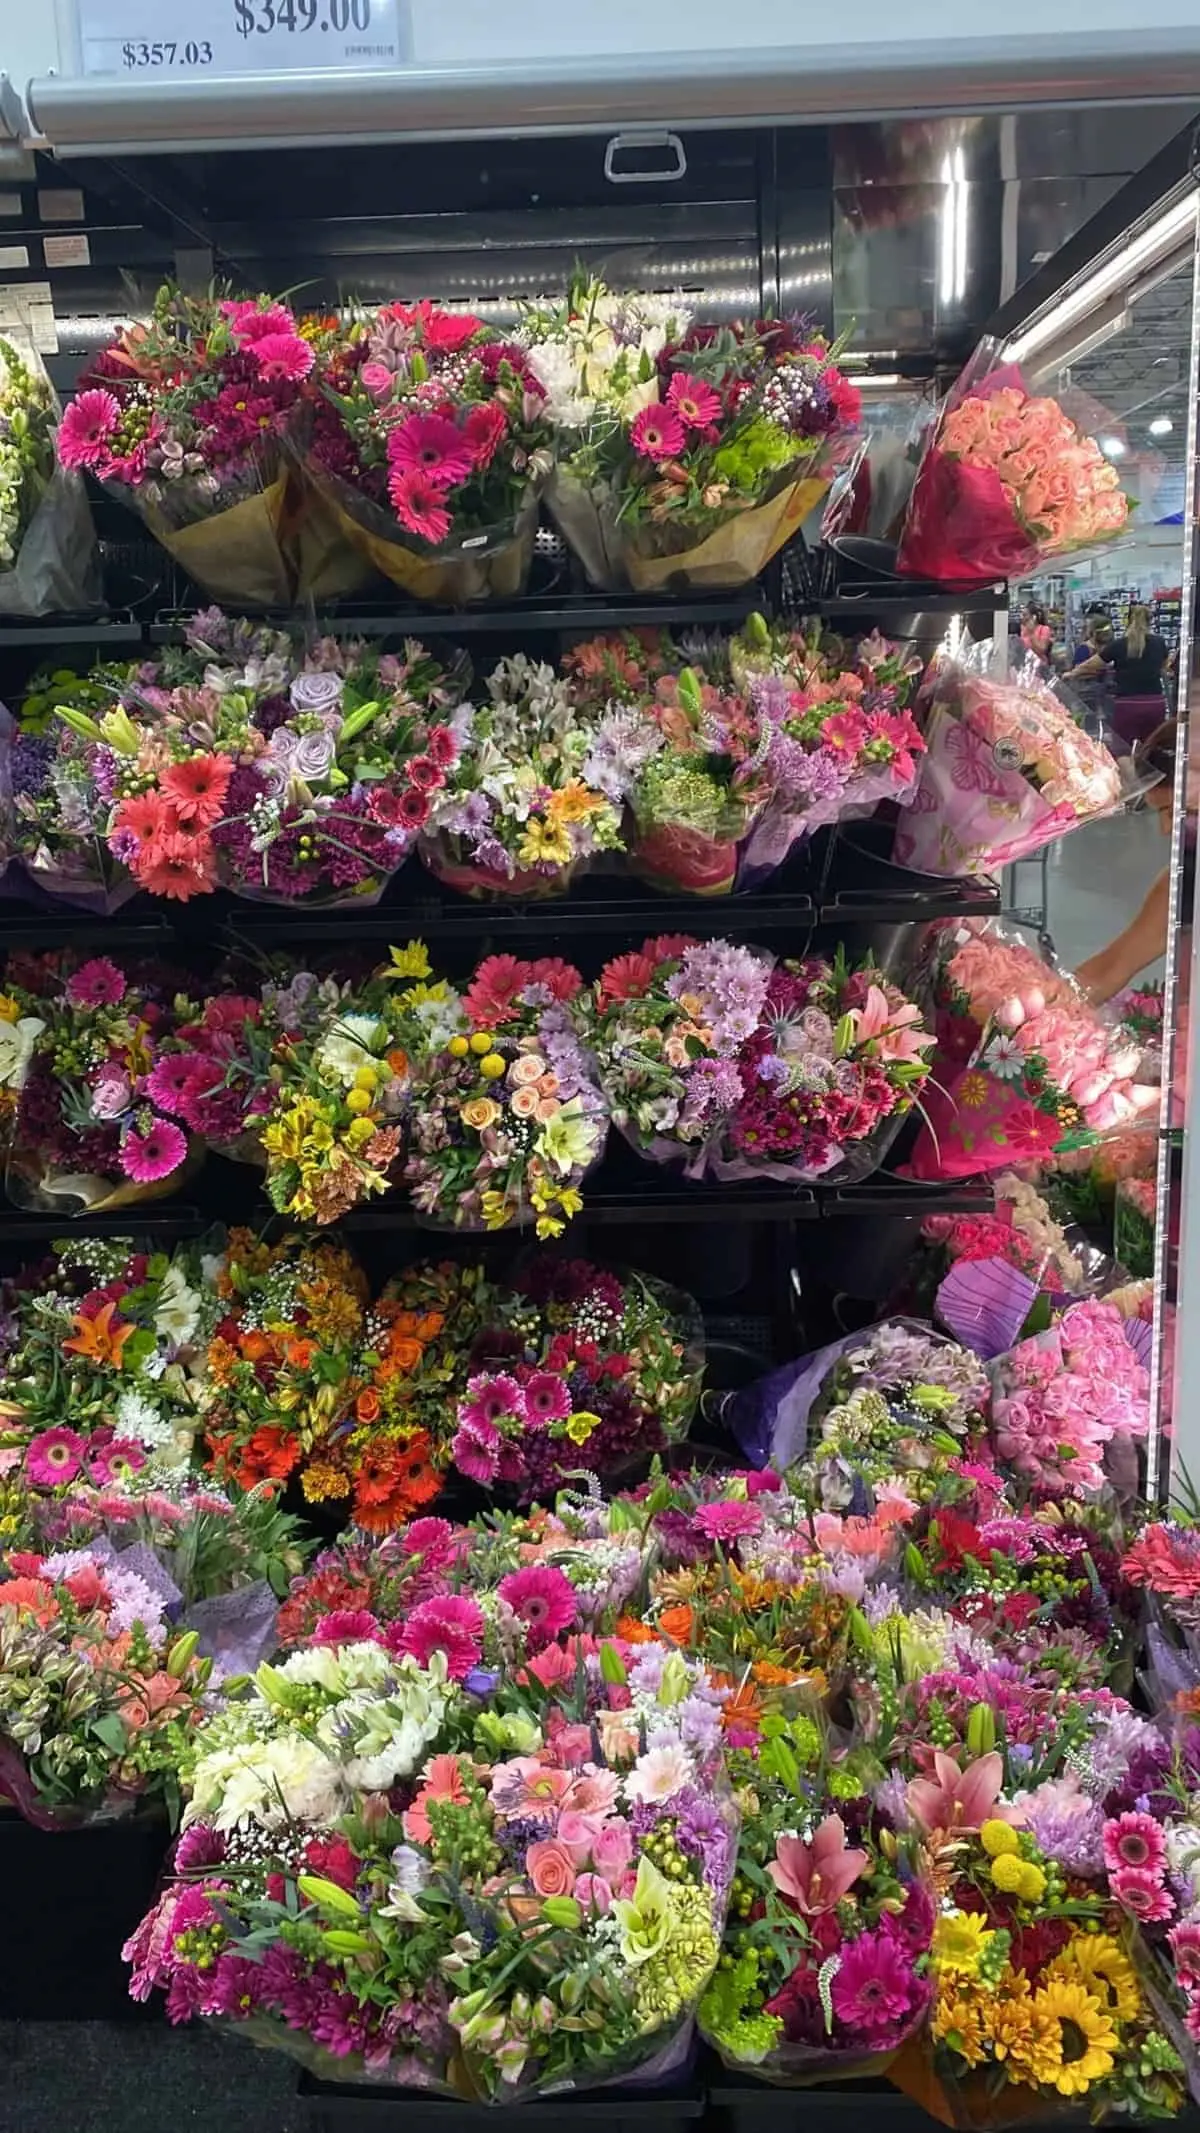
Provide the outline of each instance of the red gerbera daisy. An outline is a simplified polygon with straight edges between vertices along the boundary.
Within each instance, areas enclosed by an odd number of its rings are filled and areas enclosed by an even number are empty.
[[[397,517],[407,530],[434,545],[444,540],[450,531],[451,517],[443,502],[444,489],[432,481],[425,473],[394,466],[389,479],[389,494]]]
[[[463,433],[474,454],[477,467],[483,469],[489,466],[507,430],[507,417],[499,402],[490,401],[475,405],[468,410],[463,423]]]
[[[211,828],[220,818],[232,770],[231,763],[219,755],[199,755],[170,766],[159,778],[160,791],[170,801],[181,824],[199,828]]]

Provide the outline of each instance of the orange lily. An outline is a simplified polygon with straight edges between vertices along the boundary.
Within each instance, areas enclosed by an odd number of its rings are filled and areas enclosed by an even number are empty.
[[[64,1350],[78,1354],[85,1360],[121,1369],[124,1346],[135,1329],[131,1324],[113,1325],[116,1304],[109,1300],[92,1319],[82,1314],[75,1314],[73,1322],[77,1329],[76,1334],[63,1342]]]

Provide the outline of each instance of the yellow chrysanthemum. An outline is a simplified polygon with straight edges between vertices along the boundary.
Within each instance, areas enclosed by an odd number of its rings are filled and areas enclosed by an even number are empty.
[[[1112,2071],[1119,2042],[1116,2028],[1101,2002],[1081,1984],[1057,1978],[1046,1981],[1034,1998],[1035,2009],[1056,2027],[1060,2062],[1052,2084],[1063,2096],[1079,2096]]]
[[[385,974],[390,978],[426,979],[430,976],[432,967],[427,949],[424,943],[418,940],[410,940],[403,948],[390,948],[390,962]]]
[[[976,1974],[993,1936],[983,1917],[975,1912],[958,1911],[939,1916],[935,1928],[931,1952],[933,1967],[941,1974],[972,1976]]]
[[[1019,1850],[1019,1839],[1017,1831],[1009,1824],[994,1817],[983,1822],[980,1831],[980,1840],[985,1851],[991,1859],[995,1859],[1007,1854],[1016,1854]]]
[[[1137,2017],[1142,2005],[1142,1998],[1135,1970],[1123,1948],[1111,1935],[1076,1934],[1046,1972],[1046,1980],[1060,1978],[1070,1982],[1081,1982],[1114,2020],[1129,2021]]]
[[[1003,1853],[991,1862],[991,1878],[996,1888],[1006,1893],[1021,1894],[1026,1862],[1022,1861],[1016,1854]]]
[[[579,780],[572,780],[566,786],[553,792],[547,803],[547,813],[551,820],[562,824],[585,820],[592,814],[601,811],[607,804],[603,796],[594,792]]]
[[[984,2002],[976,1992],[957,1990],[938,1997],[933,2011],[932,2032],[935,2041],[952,2049],[970,2068],[979,2067],[988,2057]]]
[[[349,1478],[339,1469],[322,1462],[313,1462],[304,1471],[301,1478],[303,1494],[308,1501],[315,1502],[346,1496],[351,1492]]]
[[[10,996],[0,993],[0,1020],[9,1023],[15,1023],[21,1019],[21,1011],[19,1003]]]

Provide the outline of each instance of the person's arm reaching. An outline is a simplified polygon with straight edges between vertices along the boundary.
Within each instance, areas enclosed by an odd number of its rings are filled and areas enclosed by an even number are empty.
[[[1166,950],[1169,916],[1169,869],[1164,869],[1151,886],[1139,911],[1128,927],[1103,949],[1077,967],[1076,978],[1094,1003],[1099,1004],[1119,993],[1140,972],[1163,956]]]

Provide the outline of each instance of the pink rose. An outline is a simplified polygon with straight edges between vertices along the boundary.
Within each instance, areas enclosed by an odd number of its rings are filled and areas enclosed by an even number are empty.
[[[576,1871],[583,1868],[592,1852],[594,1844],[604,1825],[600,1816],[586,1814],[574,1809],[567,1809],[559,1816],[557,1828],[557,1841],[567,1852]]]
[[[613,1891],[608,1881],[600,1875],[585,1873],[578,1876],[573,1893],[585,1912],[589,1910],[604,1916],[609,1912],[613,1899]]]
[[[563,1726],[554,1734],[553,1745],[556,1762],[562,1767],[579,1767],[590,1759],[592,1752],[591,1728],[583,1724],[569,1724]]]
[[[364,388],[375,400],[382,400],[390,395],[393,384],[393,376],[386,366],[380,363],[368,362],[362,366],[359,375]]]
[[[633,1843],[628,1823],[621,1817],[606,1822],[592,1841],[592,1856],[595,1870],[615,1886],[625,1874],[632,1857]]]
[[[93,1116],[109,1122],[123,1115],[132,1100],[132,1088],[129,1079],[119,1067],[107,1066],[101,1070],[92,1088],[91,1105]]]
[[[637,1882],[637,1874],[631,1869],[627,1869],[621,1876],[619,1882],[614,1885],[614,1894],[621,1900],[631,1900],[635,1893]]]
[[[566,1848],[554,1838],[533,1842],[526,1852],[525,1867],[536,1893],[543,1898],[571,1895],[576,1878],[575,1866]]]

